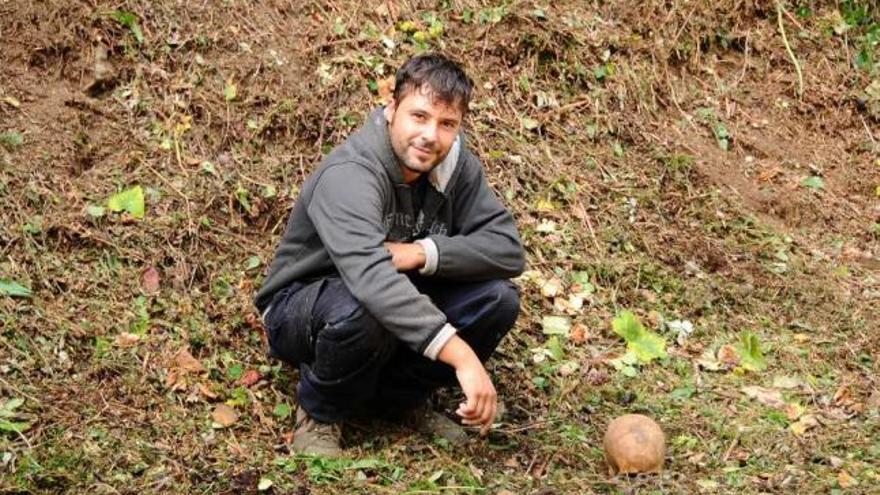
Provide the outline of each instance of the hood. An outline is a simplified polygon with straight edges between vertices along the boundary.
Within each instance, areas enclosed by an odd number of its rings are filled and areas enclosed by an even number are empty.
[[[365,151],[381,163],[395,184],[404,184],[404,179],[398,161],[391,144],[384,107],[379,107],[372,111],[360,132],[353,138],[358,149]],[[429,180],[436,190],[443,193],[447,190],[457,168],[463,144],[463,136],[460,132],[444,160],[429,173]]]

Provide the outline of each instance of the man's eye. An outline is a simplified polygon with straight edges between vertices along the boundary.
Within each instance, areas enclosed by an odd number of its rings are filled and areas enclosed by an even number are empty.
[[[413,116],[416,120],[423,120],[425,119],[425,115],[420,113],[413,114]]]

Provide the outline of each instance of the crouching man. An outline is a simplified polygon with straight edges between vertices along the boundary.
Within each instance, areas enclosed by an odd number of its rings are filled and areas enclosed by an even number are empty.
[[[474,86],[458,64],[436,53],[411,58],[397,73],[392,102],[371,112],[363,127],[329,153],[304,184],[266,278],[254,301],[267,329],[271,355],[300,367],[293,449],[299,452],[333,456],[340,455],[340,424],[349,419],[376,414],[403,421],[421,431],[439,435],[456,444],[467,438],[461,425],[432,410],[428,399],[436,388],[459,384],[465,396],[456,412],[464,425],[479,426],[483,435],[490,429],[497,411],[496,391],[484,365],[515,321],[520,307],[517,287],[509,281],[524,269],[524,253],[513,219],[488,187],[479,159],[468,149],[461,129]]]

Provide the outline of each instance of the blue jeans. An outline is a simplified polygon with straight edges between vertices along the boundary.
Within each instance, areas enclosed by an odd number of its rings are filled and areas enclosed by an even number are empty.
[[[376,414],[391,405],[400,409],[413,407],[425,401],[436,388],[457,384],[454,371],[448,364],[428,359],[404,346],[369,313],[355,299],[339,277],[330,277],[306,283],[296,282],[274,294],[265,322],[272,356],[299,367],[300,379],[297,389],[297,401],[313,419],[327,423]],[[519,311],[519,292],[514,284],[506,280],[465,283],[439,280],[414,275],[410,278],[418,290],[428,296],[458,330],[458,335],[469,344],[482,362],[486,362],[515,322]]]

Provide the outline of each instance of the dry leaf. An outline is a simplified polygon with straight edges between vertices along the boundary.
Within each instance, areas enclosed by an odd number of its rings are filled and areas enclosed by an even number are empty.
[[[857,480],[844,470],[841,470],[838,475],[837,478],[839,486],[844,489],[854,486],[858,484]]]
[[[395,85],[395,77],[391,75],[390,77],[377,81],[377,90],[380,98],[383,103],[391,102],[390,101],[392,97]]]
[[[720,347],[717,352],[718,360],[726,365],[731,366],[736,366],[740,361],[740,357],[737,351],[733,345],[725,344]]]
[[[198,386],[200,392],[208,398],[211,399],[217,399],[218,395],[212,391],[210,389],[208,386],[202,383],[199,383]]]
[[[283,443],[288,445],[293,443],[294,431],[291,429],[281,434],[281,436]]]
[[[788,419],[792,421],[796,420],[802,416],[806,409],[802,405],[795,403],[788,403],[783,406],[783,411]]]
[[[541,288],[541,292],[544,297],[551,298],[557,296],[563,289],[562,283],[559,279],[554,277],[542,284]]]
[[[771,407],[778,408],[784,407],[785,403],[779,390],[770,389],[758,386],[745,386],[740,390],[747,396],[761,403]]]
[[[218,404],[215,408],[211,415],[214,422],[218,424],[222,427],[228,427],[235,423],[239,417],[238,413],[231,407],[225,404]]]
[[[814,415],[804,415],[797,421],[789,425],[789,428],[795,435],[800,436],[810,429],[811,429],[820,425],[820,424]]]
[[[138,335],[126,332],[122,332],[116,336],[115,341],[118,346],[123,347],[130,347],[136,345],[139,341],[141,337]]]
[[[583,324],[579,323],[573,326],[570,333],[569,338],[571,342],[577,345],[582,345],[587,341],[588,337],[587,327]]]
[[[785,376],[776,376],[773,381],[773,387],[781,389],[795,389],[800,387],[804,385],[803,381],[793,377]]]
[[[192,356],[188,349],[184,347],[174,356],[174,361],[176,365],[181,371],[186,372],[199,373],[205,370],[204,368],[198,360]]]
[[[845,385],[838,388],[835,393],[833,397],[833,401],[835,405],[842,406],[847,405],[852,402],[852,396],[851,392],[848,387]]]
[[[178,374],[172,371],[167,374],[165,381],[165,387],[170,388],[174,386],[178,381]]]
[[[160,284],[160,278],[159,273],[155,267],[151,266],[144,271],[142,278],[142,283],[144,290],[147,294],[156,294],[159,292]]]
[[[239,380],[239,384],[246,387],[250,387],[258,382],[262,377],[259,371],[255,369],[248,369],[242,376]]]

